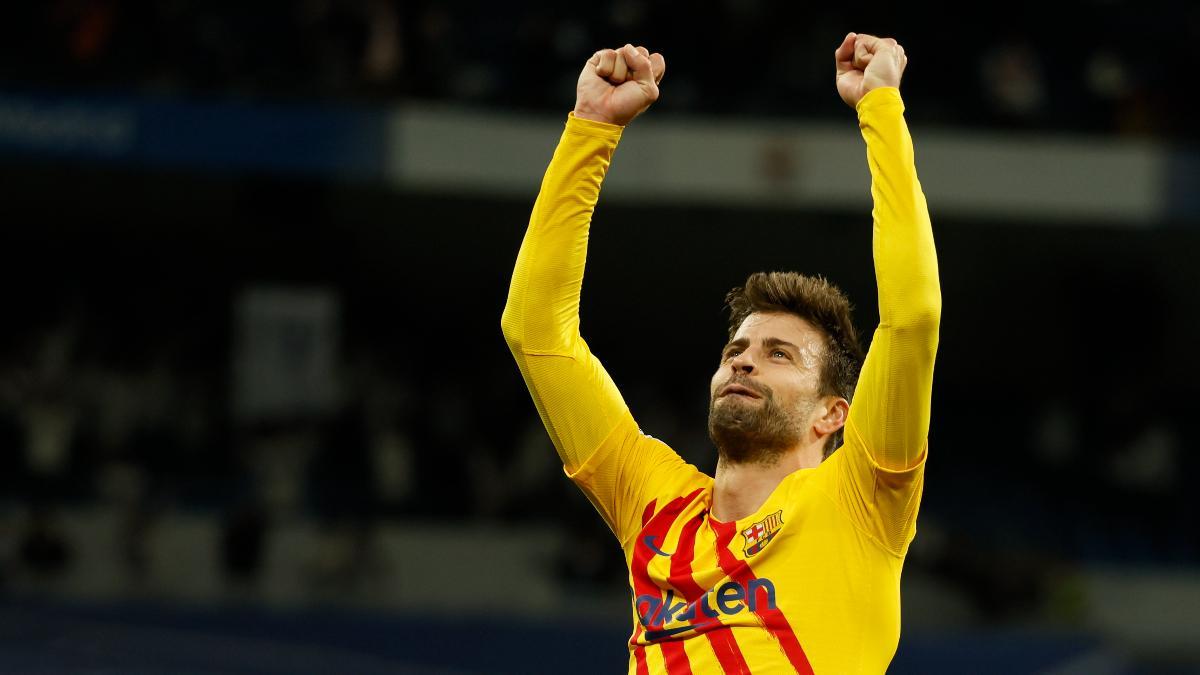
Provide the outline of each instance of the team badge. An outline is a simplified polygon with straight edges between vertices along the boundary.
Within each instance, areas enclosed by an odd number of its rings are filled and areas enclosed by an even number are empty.
[[[773,539],[780,529],[783,523],[782,516],[782,509],[753,524],[742,532],[746,542],[744,552],[747,558],[757,554]]]

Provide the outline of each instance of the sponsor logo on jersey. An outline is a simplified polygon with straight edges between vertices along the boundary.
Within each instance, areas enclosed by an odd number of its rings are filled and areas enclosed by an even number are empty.
[[[782,515],[782,510],[779,510],[747,528],[742,531],[745,541],[744,555],[748,558],[757,554],[771,541],[780,530],[783,524]]]
[[[667,589],[665,598],[654,595],[640,595],[634,599],[634,608],[641,624],[646,629],[645,636],[649,642],[692,630],[698,630],[720,621],[720,617],[736,615],[748,610],[752,612],[776,608],[775,587],[769,578],[753,578],[744,585],[732,580],[708,591],[690,603],[676,598],[674,591]],[[686,622],[686,624],[667,628],[673,622]]]
[[[672,554],[664,551],[656,545],[656,536],[652,535],[643,537],[643,544],[658,556],[671,557]]]

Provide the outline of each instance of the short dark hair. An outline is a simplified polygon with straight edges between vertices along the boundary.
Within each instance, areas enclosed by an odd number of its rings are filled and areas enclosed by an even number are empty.
[[[744,320],[753,313],[788,313],[806,320],[825,335],[825,351],[820,374],[820,395],[837,395],[851,402],[864,357],[852,319],[852,307],[846,295],[836,286],[822,276],[808,276],[793,272],[757,272],[749,276],[743,286],[733,288],[724,298],[729,309],[729,340],[733,339]],[[842,444],[843,430],[839,429],[827,439],[823,455],[827,457]]]

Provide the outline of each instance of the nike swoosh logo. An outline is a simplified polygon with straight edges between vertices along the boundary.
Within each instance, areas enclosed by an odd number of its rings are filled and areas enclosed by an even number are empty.
[[[667,637],[688,631],[702,628],[712,624],[712,621],[668,629],[663,629],[654,631],[648,630],[645,632],[645,636],[648,641],[653,641],[662,638]]]
[[[643,538],[643,543],[656,554],[665,557],[671,557],[672,554],[664,552],[656,546],[655,541],[656,537],[653,535],[649,535]]]

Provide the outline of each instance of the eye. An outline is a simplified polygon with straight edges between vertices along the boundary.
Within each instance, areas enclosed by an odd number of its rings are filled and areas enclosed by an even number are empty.
[[[724,356],[724,360],[728,360],[732,358],[741,353],[741,350],[736,348],[732,348],[725,352]]]
[[[772,357],[779,356],[790,359],[791,358],[789,354],[783,350],[777,349],[772,352]]]

